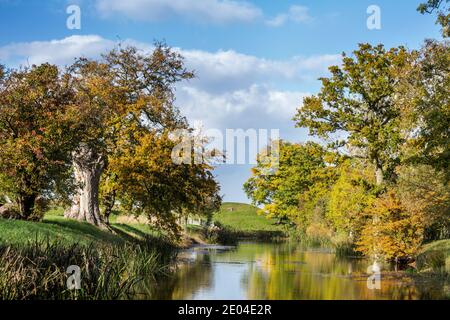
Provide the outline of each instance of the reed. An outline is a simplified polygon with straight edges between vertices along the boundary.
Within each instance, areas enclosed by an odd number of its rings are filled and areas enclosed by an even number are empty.
[[[142,282],[151,283],[156,277],[170,272],[170,262],[176,253],[171,246],[163,243],[156,244],[146,240],[139,244],[111,245],[93,245],[85,246],[77,244],[68,246],[54,242],[34,240],[27,245],[13,246],[0,246],[0,300],[106,300],[129,299],[133,297]],[[66,273],[68,266],[79,266],[81,273],[81,290],[69,290],[67,286],[67,280],[70,275]]]

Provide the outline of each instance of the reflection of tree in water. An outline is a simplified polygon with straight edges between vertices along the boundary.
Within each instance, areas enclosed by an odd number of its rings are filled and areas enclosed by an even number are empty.
[[[176,300],[189,299],[200,287],[207,287],[211,285],[213,275],[210,256],[207,254],[205,255],[199,255],[194,261],[179,265],[174,273],[150,283],[146,285],[142,295],[143,299],[168,300]]]
[[[347,300],[360,299],[443,299],[448,298],[445,284],[440,281],[423,281],[406,276],[393,275],[389,274],[382,276],[381,290],[370,290],[367,286],[367,276],[366,271],[369,263],[365,260],[361,259],[336,258],[333,254],[309,251],[290,251],[278,250],[268,251],[256,254],[255,261],[243,278],[243,285],[247,287],[247,299],[267,299],[271,300],[282,299],[290,300],[301,299],[326,300],[343,299]]]

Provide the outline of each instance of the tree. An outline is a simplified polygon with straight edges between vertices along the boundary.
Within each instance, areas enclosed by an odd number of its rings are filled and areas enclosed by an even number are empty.
[[[445,173],[441,171],[436,171],[431,165],[414,165],[402,166],[397,168],[398,182],[395,188],[399,198],[402,202],[407,210],[423,217],[424,226],[424,241],[432,241],[450,238],[450,190],[448,186]]]
[[[277,218],[280,222],[289,223],[294,223],[304,230],[308,225],[312,217],[300,208],[306,204],[302,200],[302,195],[310,189],[318,180],[322,178],[322,170],[325,170],[326,165],[324,159],[326,154],[323,148],[319,145],[315,143],[309,142],[304,145],[280,142],[279,163],[275,163],[266,159],[264,155],[258,157],[258,163],[252,170],[252,177],[244,184],[244,190],[256,206],[264,205],[263,212],[273,218]]]
[[[117,196],[121,204],[126,211],[137,215],[144,214],[158,227],[174,237],[179,236],[179,220],[193,214],[208,216],[219,209],[221,202],[219,194],[219,186],[212,173],[212,167],[205,161],[201,163],[179,164],[175,163],[172,158],[172,152],[178,141],[170,138],[170,132],[158,134],[154,133],[143,132],[139,135],[135,136],[137,143],[129,146],[129,150],[121,155],[111,159],[108,170],[115,176],[115,188]]]
[[[399,162],[399,149],[404,141],[400,128],[401,117],[398,109],[395,104],[396,87],[405,68],[409,68],[412,57],[406,49],[402,47],[386,50],[383,45],[373,46],[369,44],[361,44],[358,50],[354,52],[354,57],[348,57],[344,53],[342,67],[334,66],[330,68],[331,78],[322,78],[322,89],[318,95],[305,98],[303,107],[299,109],[295,119],[298,127],[305,127],[310,130],[310,134],[325,138],[335,137],[340,134],[344,137],[339,141],[335,141],[332,146],[338,148],[346,145],[362,152],[361,156],[374,164],[377,184],[382,185],[387,178],[391,178],[395,167]]]
[[[407,147],[404,153],[404,162],[431,165],[437,170],[446,173],[448,181],[450,177],[450,133],[449,129],[450,117],[450,49],[448,41],[440,42],[428,39],[418,54],[417,62],[409,73],[400,84],[400,92],[402,99],[399,100],[399,107],[402,111],[404,130],[410,132]]]
[[[175,106],[174,85],[180,81],[192,78],[193,74],[184,68],[182,57],[164,44],[158,43],[150,55],[143,54],[133,47],[115,49],[108,53],[99,61],[80,59],[70,68],[77,94],[77,101],[85,131],[74,154],[74,166],[75,176],[80,187],[78,192],[73,198],[73,205],[66,213],[66,217],[84,220],[101,227],[107,227],[109,215],[117,201],[128,213],[145,214],[156,224],[174,235],[178,234],[176,219],[187,211],[203,212],[215,210],[220,203],[219,188],[211,172],[211,168],[208,164],[175,165],[171,158],[171,153],[176,144],[169,137],[171,132],[178,130],[191,130],[186,120]],[[105,210],[100,215],[99,194]]]
[[[114,75],[107,64],[80,58],[69,69],[72,79],[73,87],[76,94],[75,103],[79,113],[79,120],[82,127],[82,131],[77,140],[77,145],[72,157],[74,176],[78,189],[72,200],[73,204],[70,209],[65,212],[65,217],[86,221],[97,226],[106,227],[100,212],[99,203],[99,188],[101,176],[107,165],[108,155],[114,147],[115,138],[120,132],[120,116],[125,117],[125,89],[115,85]]]
[[[375,180],[371,173],[373,170],[370,166],[366,166],[365,163],[357,159],[348,159],[338,166],[339,177],[336,182],[331,188],[329,201],[326,214],[327,219],[335,232],[344,237],[346,241],[354,242],[359,236],[362,228],[367,222],[367,218],[364,212],[367,207],[376,199],[376,188],[374,188]]]
[[[371,218],[362,230],[360,239],[357,243],[357,250],[368,256],[374,257],[377,261],[379,259],[392,260],[398,262],[404,261],[405,262],[411,261],[418,251],[423,242],[424,228],[424,216],[414,211],[410,211],[401,201],[395,191],[390,191],[377,199],[374,203],[365,210],[366,214]]]
[[[37,65],[27,69],[6,71],[1,67],[0,78],[0,193],[4,193],[17,203],[21,218],[26,219],[38,219],[43,212],[40,207],[45,199],[49,199],[60,187],[64,188],[67,184],[70,173],[70,153],[74,146],[73,142],[77,131],[77,122],[76,113],[72,104],[74,95],[70,83],[70,79],[66,73],[61,75],[57,67],[49,64]]]
[[[437,21],[436,23],[442,25],[442,33],[444,37],[450,37],[450,6],[448,6],[450,0],[428,0],[428,1],[419,5],[418,11],[423,14],[431,14],[435,12],[437,13]]]

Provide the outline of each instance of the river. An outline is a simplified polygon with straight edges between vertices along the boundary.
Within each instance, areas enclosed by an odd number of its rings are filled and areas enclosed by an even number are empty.
[[[184,251],[180,255],[177,269],[173,275],[159,280],[157,286],[152,286],[151,294],[147,294],[143,298],[170,300],[168,299],[187,300],[198,299],[219,300],[279,300],[316,300],[407,299],[450,299],[450,289],[448,283],[432,278],[427,279],[409,276],[404,273],[395,273],[387,266],[383,266],[378,290],[375,281],[368,286],[368,276],[367,271],[371,264],[368,260],[355,258],[342,258],[327,250],[303,248],[299,245],[288,243],[242,243],[235,247],[197,247]]]

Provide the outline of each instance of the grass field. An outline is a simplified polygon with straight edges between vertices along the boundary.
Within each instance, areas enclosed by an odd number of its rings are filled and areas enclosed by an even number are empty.
[[[128,242],[138,242],[149,237],[159,237],[159,234],[150,227],[145,225],[112,223],[111,225],[113,232],[103,231],[90,224],[66,219],[61,214],[61,210],[51,210],[46,215],[42,222],[34,222],[0,219],[0,244],[25,244],[39,240],[45,240],[56,241],[62,244],[70,245],[75,244],[89,245],[93,243],[100,244],[124,244]]]
[[[214,221],[216,221],[226,228],[237,233],[240,237],[251,237],[258,236],[256,237],[275,236],[283,236],[284,230],[282,226],[276,225],[275,221],[267,218],[257,213],[258,208],[247,204],[235,203],[224,203],[222,206],[220,211],[214,215]]]
[[[114,232],[113,233],[101,230],[89,224],[72,220],[65,219],[61,209],[53,209],[48,212],[42,222],[32,222],[0,219],[0,243],[5,244],[25,244],[39,240],[45,240],[56,241],[62,244],[79,244],[88,245],[92,243],[103,244],[121,244],[138,241],[150,237],[159,237],[159,234],[149,226],[135,223],[117,223],[117,216],[111,217],[111,226]],[[253,237],[262,238],[282,235],[282,227],[275,225],[275,222],[257,214],[257,208],[247,204],[231,203],[224,203],[220,211],[214,215],[214,220],[218,222],[230,233],[229,237]]]

